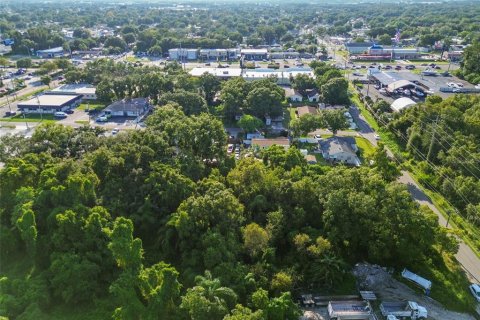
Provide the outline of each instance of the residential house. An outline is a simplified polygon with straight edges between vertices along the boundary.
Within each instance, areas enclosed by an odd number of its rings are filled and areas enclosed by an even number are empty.
[[[252,139],[252,146],[255,147],[262,149],[265,149],[274,145],[277,145],[283,147],[287,150],[290,146],[290,143],[289,139],[285,138],[262,139],[257,139],[256,138]]]
[[[310,106],[303,106],[301,107],[297,107],[296,113],[299,118],[307,114],[311,114],[314,115],[318,114],[318,110],[316,107]]]
[[[108,116],[115,117],[138,117],[143,115],[147,113],[150,109],[150,105],[148,99],[144,98],[133,98],[131,99],[125,99],[117,101],[111,104],[104,109],[104,113]]]
[[[303,97],[298,91],[291,88],[284,88],[285,92],[285,96],[289,102],[302,102],[303,98]]]
[[[319,102],[320,100],[320,95],[318,91],[319,90],[314,89],[307,92],[307,97],[310,103],[311,102]]]
[[[305,155],[304,157],[308,164],[317,164],[317,161],[315,155],[307,155],[309,154]]]
[[[324,140],[320,140],[319,144],[321,149],[322,155],[327,161],[342,163],[357,166],[359,166],[361,162],[356,153],[358,149],[356,145],[354,137],[342,137],[334,136]]]

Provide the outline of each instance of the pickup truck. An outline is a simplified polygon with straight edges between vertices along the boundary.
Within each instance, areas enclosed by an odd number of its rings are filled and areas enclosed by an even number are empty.
[[[404,302],[385,302],[381,303],[380,308],[382,315],[386,317],[392,315],[403,319],[422,320],[427,319],[428,315],[427,309],[424,307],[419,305],[415,302],[411,301]]]

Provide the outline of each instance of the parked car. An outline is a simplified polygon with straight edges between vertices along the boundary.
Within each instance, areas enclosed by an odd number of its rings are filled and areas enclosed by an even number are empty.
[[[233,144],[228,144],[227,149],[227,153],[230,154],[233,152],[234,146]]]
[[[75,110],[69,109],[64,112],[68,114],[72,114],[75,112],[73,111]]]
[[[105,116],[100,116],[95,120],[98,122],[107,122],[108,120],[109,119]]]
[[[64,118],[68,116],[67,115],[65,112],[55,112],[54,115],[54,117],[60,118]]]
[[[480,285],[478,284],[473,284],[469,286],[469,288],[472,294],[479,303],[480,301]]]
[[[388,65],[384,67],[387,71],[388,70],[392,69],[392,66]]]
[[[117,128],[112,129],[112,133],[111,131],[112,135],[116,135],[120,130]]]
[[[380,140],[381,139],[379,135],[377,134],[374,135],[375,139],[376,140]]]
[[[457,87],[463,88],[465,86],[461,83],[456,83]]]
[[[15,111],[7,111],[5,115],[8,117],[12,117],[16,115],[18,113]]]
[[[395,68],[395,70],[400,70],[403,68],[399,65],[398,64]]]

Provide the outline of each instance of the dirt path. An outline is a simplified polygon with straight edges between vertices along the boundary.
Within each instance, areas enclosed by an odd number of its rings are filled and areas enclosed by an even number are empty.
[[[374,291],[378,298],[382,301],[414,301],[427,308],[428,312],[428,318],[436,320],[476,320],[473,316],[466,314],[459,313],[446,310],[440,303],[429,297],[415,293],[411,288],[395,279],[383,268],[379,266],[366,264],[357,264],[354,270],[354,274],[357,278],[360,285],[360,289]]]

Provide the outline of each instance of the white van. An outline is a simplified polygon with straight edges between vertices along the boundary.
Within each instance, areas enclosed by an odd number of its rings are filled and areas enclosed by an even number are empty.
[[[56,117],[63,118],[67,117],[67,114],[64,112],[55,112],[54,115]]]

